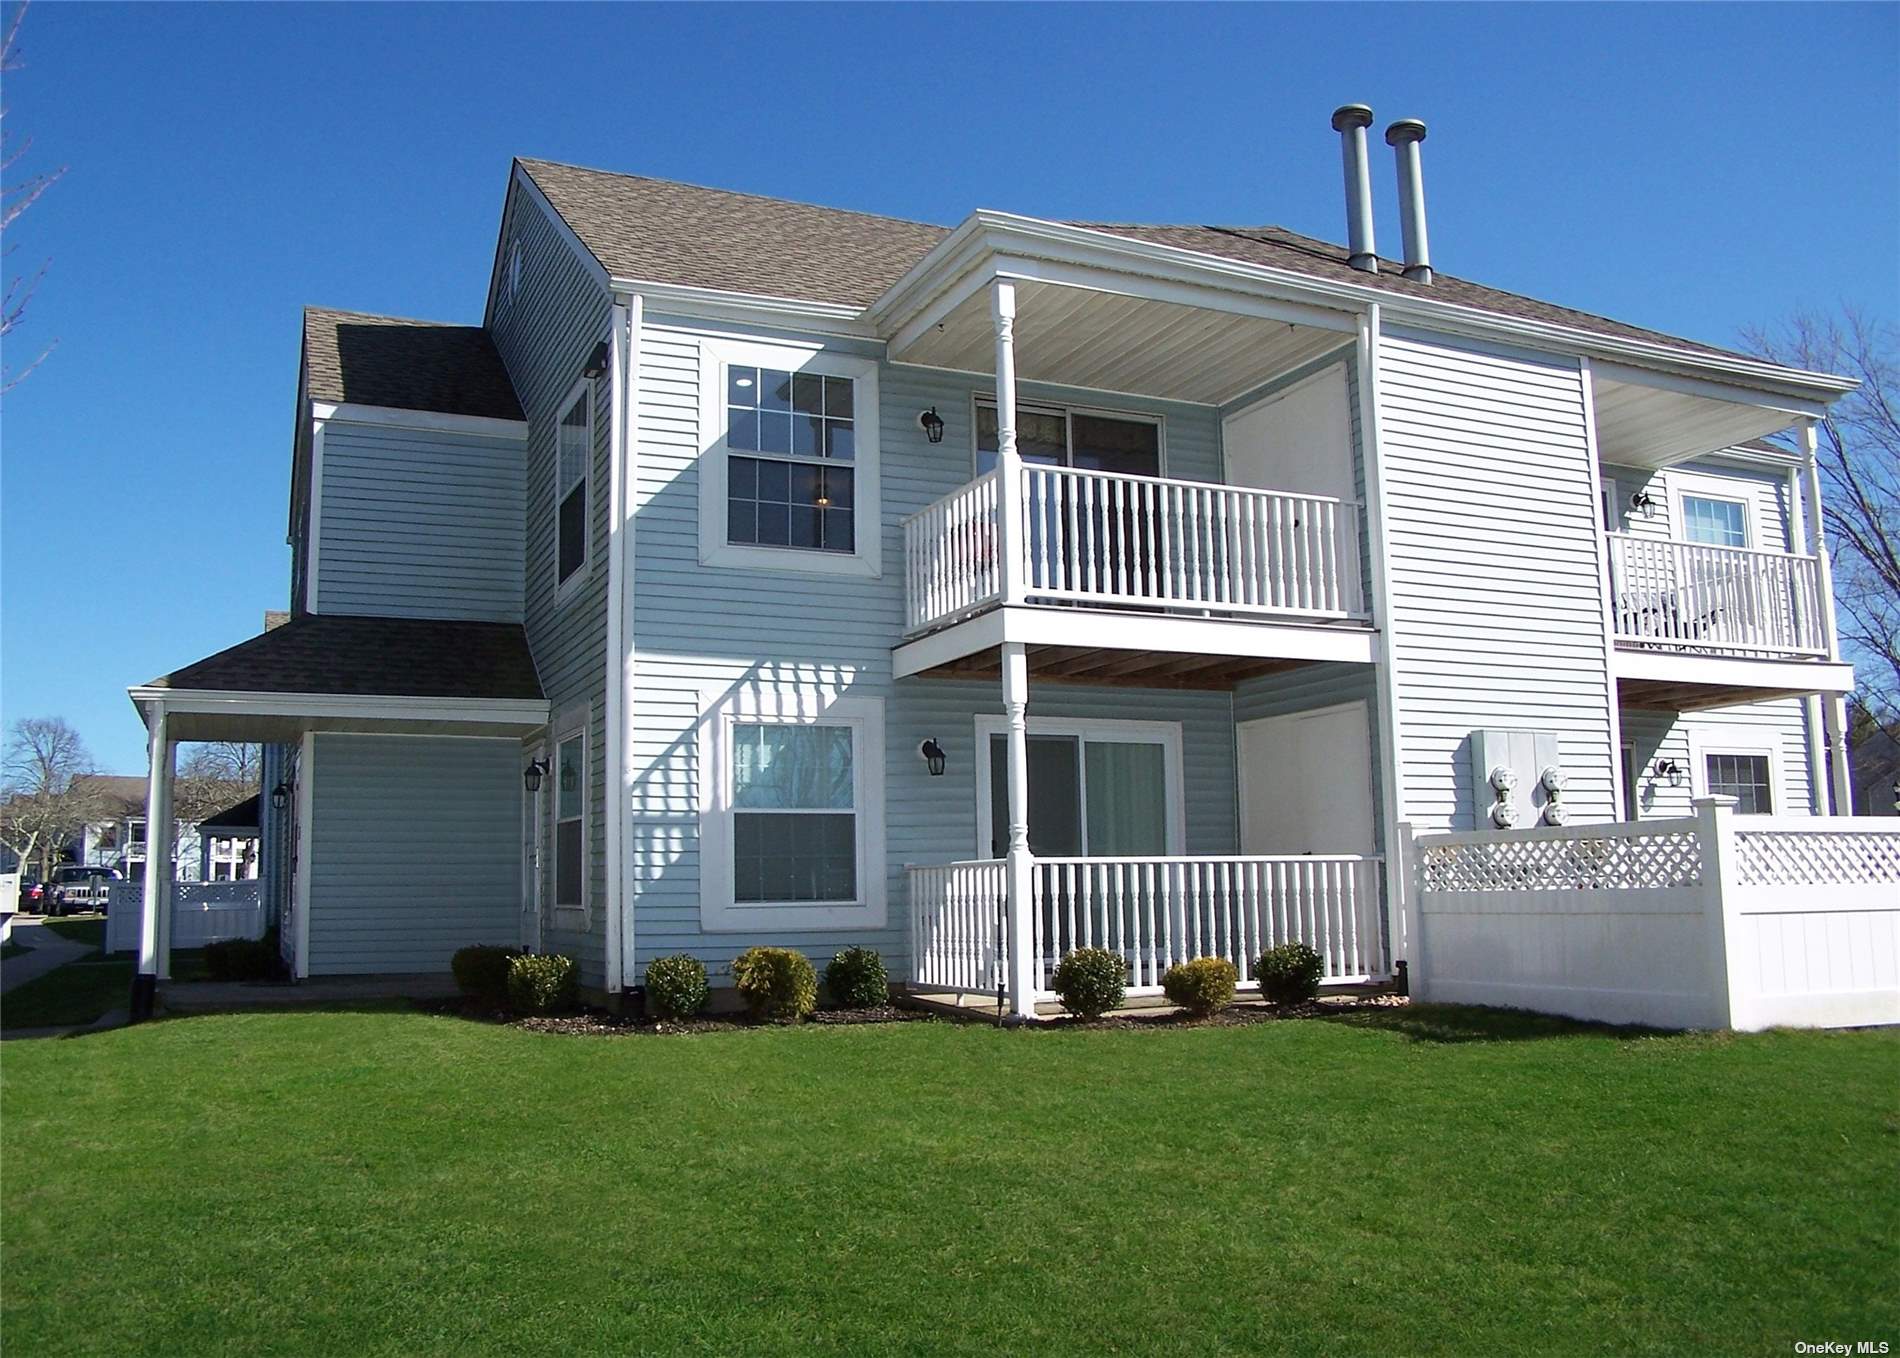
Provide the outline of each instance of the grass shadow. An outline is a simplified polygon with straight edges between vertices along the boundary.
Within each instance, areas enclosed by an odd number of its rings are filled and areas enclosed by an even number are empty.
[[[1522,1042],[1581,1037],[1607,1037],[1625,1041],[1667,1035],[1671,1031],[1636,1025],[1618,1026],[1513,1009],[1465,1005],[1413,1004],[1407,1006],[1355,1009],[1339,1013],[1313,1016],[1316,1021],[1369,1030],[1392,1032],[1414,1041],[1447,1044]]]

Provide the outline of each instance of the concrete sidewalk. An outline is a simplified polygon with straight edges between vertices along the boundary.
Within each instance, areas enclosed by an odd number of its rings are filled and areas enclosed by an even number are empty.
[[[90,946],[68,940],[49,928],[39,918],[16,918],[10,940],[33,951],[0,961],[0,995],[68,963],[91,955],[95,952]]]

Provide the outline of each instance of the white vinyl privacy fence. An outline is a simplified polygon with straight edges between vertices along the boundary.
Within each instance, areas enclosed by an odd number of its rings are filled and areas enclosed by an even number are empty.
[[[1695,816],[1678,820],[1409,836],[1406,869],[1412,877],[1412,993],[1420,999],[1518,1007],[1616,1023],[1753,1030],[1777,1025],[1834,1027],[1900,1022],[1900,823],[1870,818],[1735,817],[1730,798],[1698,799]]]
[[[177,882],[172,884],[172,949],[190,949],[221,940],[263,937],[266,923],[259,879],[220,882]],[[141,881],[112,882],[107,918],[106,952],[137,952],[140,942],[143,891]]]

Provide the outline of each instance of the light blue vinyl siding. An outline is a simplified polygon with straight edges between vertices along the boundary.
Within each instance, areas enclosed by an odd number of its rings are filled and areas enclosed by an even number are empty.
[[[1572,816],[1580,822],[1616,818],[1610,714],[1613,699],[1599,571],[1598,498],[1587,439],[1580,370],[1576,363],[1423,333],[1387,332],[1380,340],[1379,391],[1391,595],[1386,640],[1399,713],[1400,815],[1424,830],[1471,829],[1475,818],[1468,738],[1477,728],[1547,730],[1558,734]]]
[[[519,622],[522,605],[522,446],[517,438],[333,421],[325,422],[321,444],[316,600],[316,612]]]
[[[521,292],[512,299],[496,299],[489,328],[530,424],[525,459],[524,622],[544,692],[555,715],[589,705],[588,898],[593,906],[586,917],[549,910],[544,938],[548,949],[576,957],[584,985],[599,987],[605,982],[605,698],[608,495],[610,471],[610,382],[594,382],[594,456],[588,490],[589,557],[583,582],[558,601],[554,554],[556,546],[556,428],[588,355],[608,331],[612,303],[531,198],[512,191],[503,224],[503,255],[517,236],[522,246]],[[542,827],[543,862],[553,865],[552,822]],[[550,906],[553,874],[543,873]]]
[[[768,942],[797,947],[821,961],[849,942],[877,946],[898,969],[909,953],[904,865],[969,859],[975,853],[974,718],[1001,712],[1000,684],[892,678],[890,654],[903,626],[902,520],[973,478],[972,399],[993,386],[981,377],[885,364],[880,369],[882,575],[876,578],[801,575],[790,552],[783,570],[708,568],[699,558],[699,333],[706,325],[650,316],[642,337],[635,503],[635,763],[630,775],[634,885],[630,979],[655,955],[688,950],[719,969],[745,946]],[[700,922],[698,727],[702,687],[744,683],[821,685],[886,702],[887,923],[882,930],[786,931],[774,937],[703,932]],[[1032,686],[1031,715],[1182,721],[1189,850],[1202,853],[1232,852],[1237,844],[1230,694]],[[1163,416],[1167,474],[1206,481],[1220,479],[1218,414],[1210,408],[1023,385],[1022,400],[1141,411]],[[919,742],[934,735],[950,755],[949,773],[932,780],[917,752]],[[947,425],[942,444],[929,445],[916,420],[933,405]],[[869,352],[864,346],[833,342],[846,352]]]
[[[520,932],[522,782],[517,741],[468,738],[320,735],[314,737],[311,777],[312,815],[309,878],[309,973],[314,974],[446,972],[454,950],[473,943],[514,944]]]

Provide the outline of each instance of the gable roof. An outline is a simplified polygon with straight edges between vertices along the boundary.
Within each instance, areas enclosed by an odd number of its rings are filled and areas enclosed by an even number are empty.
[[[261,794],[255,793],[204,819],[199,824],[200,830],[237,829],[257,830],[260,826]]]
[[[522,157],[517,163],[610,277],[809,301],[868,306],[947,235],[949,229],[919,222]],[[1510,317],[1564,325],[1595,334],[1660,343],[1694,354],[1736,356],[1735,352],[1473,282],[1436,270],[1432,284],[1403,278],[1401,264],[1383,259],[1378,274],[1351,268],[1345,247],[1274,226],[1163,225],[1071,221],[1065,225],[1419,298],[1429,298]]]
[[[523,627],[519,624],[302,613],[280,626],[151,681],[146,687],[163,689],[411,697],[452,697],[541,700],[543,696]]]
[[[764,296],[867,306],[948,233],[946,228],[889,217],[531,159],[516,162],[610,276]]]
[[[485,328],[314,307],[304,308],[303,352],[310,400],[338,404],[355,404],[522,421],[522,410],[498,352]]]

